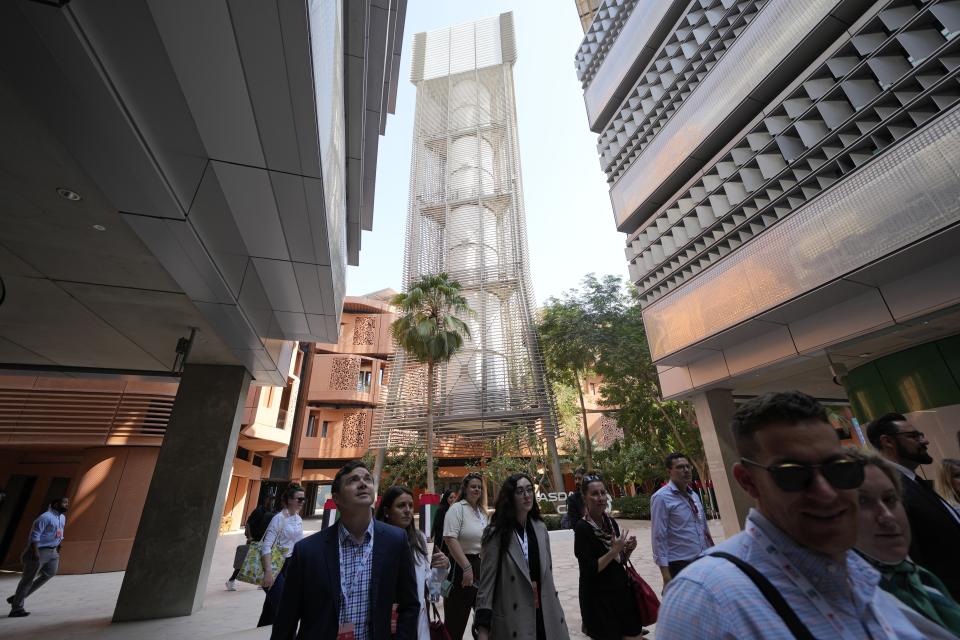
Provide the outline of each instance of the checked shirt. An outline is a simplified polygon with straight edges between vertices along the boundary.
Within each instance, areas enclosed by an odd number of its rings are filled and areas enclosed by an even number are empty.
[[[342,524],[338,525],[341,592],[339,618],[339,624],[354,623],[355,640],[368,640],[369,635],[368,624],[370,613],[370,583],[372,571],[372,560],[374,525],[372,518],[361,543],[357,543]]]

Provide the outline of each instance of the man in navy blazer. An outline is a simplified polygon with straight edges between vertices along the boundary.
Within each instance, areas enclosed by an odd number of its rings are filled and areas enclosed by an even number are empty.
[[[353,461],[344,466],[335,477],[332,490],[340,518],[337,523],[298,542],[283,568],[285,583],[279,612],[273,625],[271,640],[336,640],[342,631],[353,632],[355,640],[416,640],[419,605],[413,560],[405,531],[373,519],[374,486],[371,474],[362,462]],[[397,605],[396,635],[390,634],[393,605]],[[345,571],[341,573],[341,558],[353,557]]]

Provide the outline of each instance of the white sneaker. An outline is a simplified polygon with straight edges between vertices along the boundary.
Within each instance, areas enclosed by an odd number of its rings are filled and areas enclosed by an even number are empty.
[[[225,584],[227,592],[228,591],[236,591],[237,589],[236,581],[234,580],[228,580]]]

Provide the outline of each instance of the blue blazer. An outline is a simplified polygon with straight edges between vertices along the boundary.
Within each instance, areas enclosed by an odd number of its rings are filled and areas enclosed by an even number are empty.
[[[336,640],[339,623],[340,581],[338,525],[334,525],[303,539],[294,546],[293,554],[284,565],[285,579],[280,607],[272,629],[271,640]],[[393,526],[375,520],[370,587],[370,618],[368,624],[370,640],[416,640],[420,606],[417,590],[414,564],[406,532]],[[398,604],[397,635],[391,636],[391,613],[394,604]]]

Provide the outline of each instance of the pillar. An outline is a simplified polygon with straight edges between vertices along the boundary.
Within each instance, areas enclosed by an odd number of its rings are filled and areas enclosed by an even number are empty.
[[[186,365],[154,471],[112,620],[117,622],[190,615],[202,606],[240,428],[240,422],[251,377],[242,366]]]
[[[739,459],[730,425],[735,408],[731,390],[716,389],[697,394],[692,398],[721,517],[725,536],[729,538],[741,530],[747,514],[753,503],[751,498],[737,483],[733,476],[732,467]]]
[[[564,492],[565,488],[559,460],[559,455],[557,449],[555,436],[551,435],[547,435],[546,440],[548,451],[548,456],[550,459],[550,468],[554,483],[553,490],[556,492]]]

